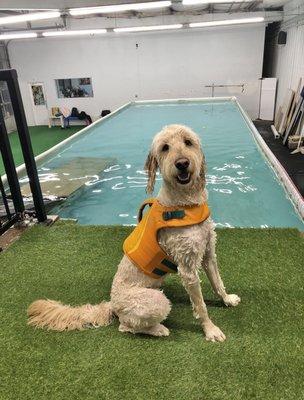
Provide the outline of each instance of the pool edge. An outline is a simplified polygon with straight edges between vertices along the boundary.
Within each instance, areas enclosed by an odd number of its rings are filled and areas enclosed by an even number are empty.
[[[175,102],[173,103],[180,102],[202,102],[215,101],[213,100],[220,101],[224,101],[222,102],[229,101],[234,101],[235,97],[234,96],[230,96],[228,97],[212,97],[192,98],[177,98],[169,99],[149,100],[138,100],[133,102],[133,104],[140,104],[151,103],[155,104],[160,103],[166,103]]]
[[[250,118],[246,112],[242,107],[236,98],[237,97],[231,98],[236,104],[244,119],[247,124],[252,132],[255,139],[259,147],[277,176],[282,183],[284,188],[289,196],[296,210],[299,214],[302,219],[304,219],[304,200],[300,193],[289,176],[285,169],[267,145]]]

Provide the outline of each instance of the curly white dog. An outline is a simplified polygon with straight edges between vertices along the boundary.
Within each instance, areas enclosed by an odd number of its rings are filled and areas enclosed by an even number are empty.
[[[61,330],[82,329],[88,326],[102,326],[107,325],[111,322],[113,315],[118,316],[120,323],[119,330],[123,332],[142,333],[157,336],[169,336],[169,331],[162,323],[167,317],[171,308],[170,302],[160,288],[164,278],[156,279],[145,274],[125,255],[121,261],[113,281],[110,302],[103,302],[98,305],[86,305],[78,307],[73,307],[49,300],[38,300],[31,304],[28,310],[29,324],[55,330]],[[240,302],[240,298],[234,294],[227,294],[219,273],[215,251],[216,235],[213,222],[209,216],[205,221],[191,226],[167,228],[160,229],[158,233],[158,243],[165,252],[178,265],[178,273],[189,296],[192,304],[194,316],[199,319],[203,330],[208,341],[225,341],[225,335],[209,318],[207,310],[203,297],[198,272],[203,267],[210,281],[215,294],[220,297],[227,306],[235,306]],[[166,127],[155,136],[146,163],[145,167],[148,172],[148,180],[147,191],[151,193],[154,187],[156,172],[159,168],[163,178],[163,183],[157,198],[158,202],[164,206],[170,207],[175,206],[183,207],[199,205],[207,202],[207,196],[205,188],[205,162],[198,136],[190,128],[179,125],[171,125]]]

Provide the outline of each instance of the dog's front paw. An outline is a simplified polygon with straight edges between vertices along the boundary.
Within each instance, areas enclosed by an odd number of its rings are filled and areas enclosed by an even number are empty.
[[[229,294],[225,296],[227,297],[222,298],[226,306],[233,306],[233,307],[237,306],[240,302],[241,300],[239,296],[235,294]]]
[[[224,333],[215,325],[210,321],[210,322],[203,327],[207,341],[217,342],[221,342],[225,341],[226,337]]]

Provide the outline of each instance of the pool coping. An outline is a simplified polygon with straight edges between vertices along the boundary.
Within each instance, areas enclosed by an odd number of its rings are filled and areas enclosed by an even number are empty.
[[[264,140],[261,136],[247,113],[242,107],[235,96],[231,96],[229,97],[214,97],[192,98],[161,99],[155,100],[139,100],[126,103],[109,114],[98,119],[88,126],[80,130],[66,139],[40,154],[35,157],[35,161],[37,162],[48,156],[56,150],[84,133],[93,126],[100,124],[116,115],[134,104],[166,103],[171,102],[177,103],[198,102],[219,101],[217,102],[234,101],[251,131],[256,142],[278,178],[282,183],[284,188],[291,199],[296,210],[302,219],[304,218],[304,200],[300,193],[292,181],[284,168],[269,148]],[[18,175],[26,171],[25,164],[22,164],[15,169]],[[4,185],[7,183],[7,178],[5,173],[1,178]]]
[[[266,159],[274,171],[277,177],[281,182],[285,190],[291,199],[294,206],[296,210],[302,219],[304,219],[304,200],[301,194],[291,179],[287,172],[283,166],[270,149],[260,134],[250,118],[246,112],[242,107],[235,96],[232,100],[236,103],[236,104],[243,117],[251,130],[256,141]]]

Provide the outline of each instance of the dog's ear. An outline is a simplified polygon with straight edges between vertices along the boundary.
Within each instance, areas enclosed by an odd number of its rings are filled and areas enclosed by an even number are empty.
[[[150,151],[147,157],[144,168],[148,173],[148,180],[146,190],[147,193],[152,193],[154,189],[155,180],[156,176],[156,172],[158,167],[158,164],[156,159],[152,152]]]
[[[202,152],[202,161],[200,170],[200,174],[201,184],[203,188],[205,188],[206,182],[206,164],[204,155]]]

